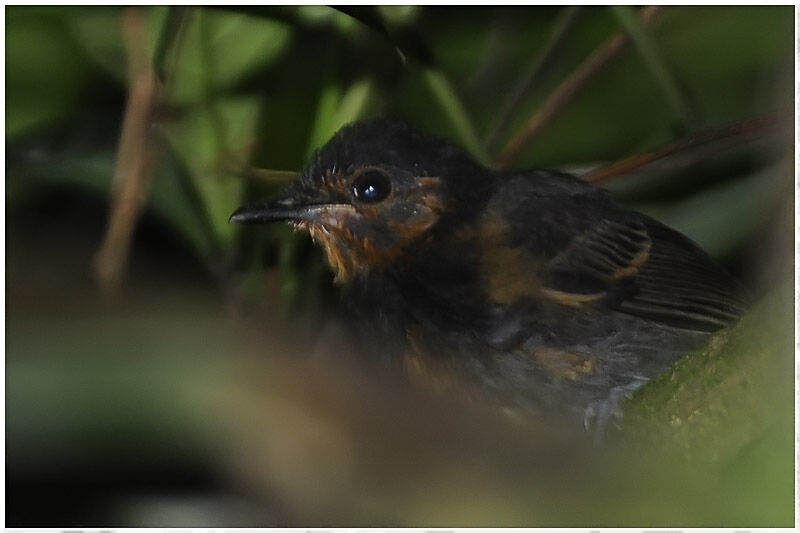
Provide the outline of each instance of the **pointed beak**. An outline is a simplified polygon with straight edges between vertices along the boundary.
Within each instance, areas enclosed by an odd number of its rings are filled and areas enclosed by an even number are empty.
[[[241,207],[231,215],[229,222],[250,224],[278,222],[286,221],[293,222],[319,222],[326,221],[340,209],[352,209],[352,206],[311,201],[305,198],[299,198],[295,191],[287,191],[275,197]]]
[[[235,211],[230,217],[229,222],[243,223],[248,224],[298,220],[302,220],[308,210],[308,206],[296,204],[291,197],[280,197],[250,204],[242,207]]]

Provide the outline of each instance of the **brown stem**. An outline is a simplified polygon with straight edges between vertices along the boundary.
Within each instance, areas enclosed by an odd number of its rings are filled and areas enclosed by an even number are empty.
[[[125,110],[112,183],[112,205],[104,239],[93,260],[94,274],[101,288],[108,295],[113,296],[118,290],[124,275],[134,228],[145,199],[150,177],[149,172],[155,157],[154,145],[149,136],[154,109],[158,100],[159,90],[151,59],[147,52],[147,36],[145,26],[145,13],[139,8],[127,8],[122,15],[122,36],[128,59],[129,92]]]
[[[496,165],[500,168],[508,168],[517,160],[522,150],[530,141],[559,112],[572,101],[581,88],[608,63],[617,56],[629,40],[625,33],[620,32],[605,42],[580,64],[550,95],[531,117],[523,127],[508,143],[496,159]],[[649,6],[641,9],[640,16],[644,24],[649,23],[662,10],[662,6]]]
[[[589,182],[597,182],[609,179],[616,176],[628,174],[657,161],[673,155],[707,147],[712,144],[723,143],[727,141],[742,141],[757,137],[773,130],[783,122],[786,116],[792,114],[786,111],[778,111],[743,120],[717,128],[699,132],[647,152],[627,157],[611,164],[591,171],[584,175],[583,179]]]
[[[241,166],[231,170],[231,172],[244,178],[249,179],[266,184],[285,184],[293,180],[298,176],[298,172],[293,171],[266,169],[246,166]]]
[[[501,134],[511,122],[514,115],[518,110],[525,96],[535,84],[544,68],[550,63],[559,49],[561,44],[566,37],[578,14],[580,6],[566,6],[561,12],[555,21],[545,43],[540,50],[525,75],[510,92],[486,138],[485,145],[489,150],[494,150],[499,142]]]

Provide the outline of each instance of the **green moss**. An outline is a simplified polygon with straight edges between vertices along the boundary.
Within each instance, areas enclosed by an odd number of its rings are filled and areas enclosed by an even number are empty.
[[[641,451],[677,453],[690,460],[727,461],[772,431],[793,427],[793,406],[792,291],[786,286],[762,299],[737,325],[715,335],[707,345],[681,359],[668,371],[635,393],[626,405],[625,440]]]

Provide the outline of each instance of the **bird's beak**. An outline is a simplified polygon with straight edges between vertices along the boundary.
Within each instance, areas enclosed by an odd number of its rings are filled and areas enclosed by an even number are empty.
[[[295,201],[291,196],[282,196],[261,201],[246,205],[240,208],[233,213],[229,220],[230,222],[243,223],[266,223],[283,221],[302,220],[306,212],[308,206],[304,205]]]
[[[325,203],[302,198],[294,191],[290,190],[272,198],[244,206],[233,213],[229,220],[231,222],[252,224],[257,223],[266,223],[286,221],[291,222],[321,222],[326,221],[340,209],[353,209],[349,205]]]

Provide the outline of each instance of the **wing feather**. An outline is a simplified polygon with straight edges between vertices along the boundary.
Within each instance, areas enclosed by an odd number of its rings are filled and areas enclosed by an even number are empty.
[[[678,232],[644,215],[623,209],[599,191],[593,195],[589,193],[579,194],[519,195],[512,221],[517,242],[521,242],[531,254],[539,254],[545,265],[544,295],[560,303],[568,302],[572,305],[604,306],[625,313],[685,329],[709,332],[722,327],[742,314],[745,310],[744,291],[741,285],[737,282],[693,242]],[[538,226],[536,233],[529,229],[534,225]]]

